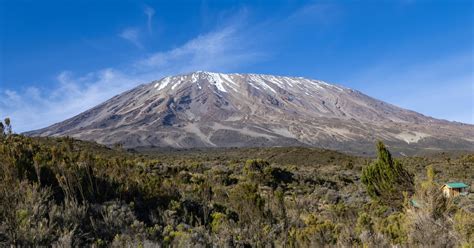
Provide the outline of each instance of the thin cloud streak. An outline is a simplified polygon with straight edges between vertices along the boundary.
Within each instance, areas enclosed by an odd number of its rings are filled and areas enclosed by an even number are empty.
[[[152,19],[155,13],[155,11],[152,7],[148,6],[145,6],[144,13],[147,17],[147,25],[148,31],[151,35],[152,31]]]
[[[138,48],[143,48],[143,46],[140,41],[140,32],[138,28],[125,28],[118,36],[130,42]]]

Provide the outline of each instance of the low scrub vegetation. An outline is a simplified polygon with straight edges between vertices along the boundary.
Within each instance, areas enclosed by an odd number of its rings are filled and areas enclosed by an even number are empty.
[[[256,149],[251,154],[261,154],[250,160],[248,149],[241,153],[234,151],[228,157],[217,157],[203,152],[198,156],[162,155],[131,153],[120,147],[110,149],[96,144],[65,138],[33,138],[12,134],[9,121],[1,125],[0,142],[0,246],[41,246],[150,247],[154,246],[175,247],[326,247],[330,246],[345,247],[472,247],[474,243],[474,218],[471,197],[448,199],[441,194],[440,183],[446,180],[462,180],[472,184],[474,160],[472,155],[463,154],[449,159],[449,165],[445,154],[438,157],[394,159],[382,142],[377,145],[378,158],[373,161],[367,158],[352,157],[337,153],[303,148]],[[308,160],[312,163],[292,163],[288,156],[298,156],[294,161]],[[282,157],[281,150],[286,149],[287,157]]]

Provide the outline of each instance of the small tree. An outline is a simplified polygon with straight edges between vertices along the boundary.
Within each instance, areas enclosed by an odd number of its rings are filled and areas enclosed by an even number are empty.
[[[10,135],[12,134],[12,128],[10,118],[8,118],[8,117],[4,119],[4,125],[5,123],[4,130],[5,134]]]
[[[366,187],[368,193],[371,198],[396,209],[401,209],[404,197],[402,192],[407,192],[410,196],[414,190],[414,184],[413,175],[407,171],[399,161],[393,159],[390,153],[383,143],[380,140],[377,144],[377,150],[378,156],[377,160],[364,168],[363,168],[361,181]]]

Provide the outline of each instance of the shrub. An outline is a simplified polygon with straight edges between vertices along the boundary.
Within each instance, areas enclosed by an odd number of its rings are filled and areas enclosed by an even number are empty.
[[[392,159],[391,155],[382,142],[377,142],[377,148],[378,156],[377,160],[373,162],[369,165],[363,168],[361,180],[366,187],[367,192],[373,199],[397,209],[401,209],[404,198],[402,192],[406,192],[410,195],[412,194],[414,189],[413,175],[406,170],[399,161]]]
[[[255,172],[260,173],[262,173],[266,167],[270,166],[269,162],[266,161],[261,159],[257,159],[255,160],[247,160],[244,167],[244,171],[247,173]]]

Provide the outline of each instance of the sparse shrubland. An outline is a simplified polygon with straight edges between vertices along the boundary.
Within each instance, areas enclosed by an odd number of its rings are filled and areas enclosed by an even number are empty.
[[[472,154],[450,157],[446,154],[430,157],[394,159],[384,144],[378,143],[378,157],[374,162],[367,158],[353,157],[335,152],[305,148],[271,148],[232,150],[227,153],[201,151],[197,157],[186,152],[169,155],[146,153],[130,153],[119,147],[111,149],[95,144],[67,138],[33,138],[12,134],[9,121],[0,126],[0,246],[42,246],[151,247],[155,246],[176,247],[325,247],[329,246],[346,247],[473,247],[474,241],[473,198],[445,199],[440,190],[441,183],[447,180],[460,180],[472,185],[474,160]],[[413,206],[412,200],[416,200],[418,207]]]

